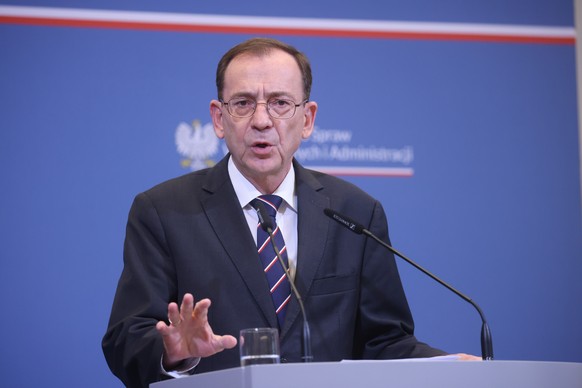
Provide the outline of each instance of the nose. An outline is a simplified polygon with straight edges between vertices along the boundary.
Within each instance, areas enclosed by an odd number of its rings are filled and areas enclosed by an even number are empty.
[[[260,130],[268,128],[272,125],[272,121],[267,109],[267,102],[258,102],[254,113],[252,117],[252,126]]]

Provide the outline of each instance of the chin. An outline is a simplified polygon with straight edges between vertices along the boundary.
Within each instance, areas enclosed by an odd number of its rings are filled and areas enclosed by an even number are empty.
[[[248,168],[256,173],[260,174],[273,175],[279,173],[283,168],[283,164],[280,159],[276,160],[272,158],[266,159],[258,159],[253,161],[247,165]]]

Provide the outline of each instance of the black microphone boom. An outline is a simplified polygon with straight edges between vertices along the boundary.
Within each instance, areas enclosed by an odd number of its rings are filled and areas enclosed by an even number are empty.
[[[345,227],[358,234],[363,234],[371,238],[404,260],[454,293],[473,306],[478,312],[482,321],[481,340],[481,351],[483,360],[493,360],[493,349],[491,332],[481,308],[470,298],[416,263],[380,239],[362,225],[345,216],[338,213],[331,209],[327,208],[323,210],[327,216],[333,219]]]
[[[302,298],[295,285],[290,273],[289,269],[280,255],[280,251],[276,245],[273,234],[273,229],[275,226],[264,205],[261,201],[256,201],[255,205],[259,219],[259,222],[263,230],[268,233],[272,246],[289,282],[295,296],[299,304],[303,319],[303,362],[313,362],[313,357],[311,347],[311,341],[310,330]]]

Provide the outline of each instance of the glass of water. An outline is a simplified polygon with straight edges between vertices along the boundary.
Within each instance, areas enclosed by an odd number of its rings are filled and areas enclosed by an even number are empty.
[[[241,362],[241,366],[264,364],[275,364],[280,363],[280,354],[278,329],[272,328],[251,328],[249,329],[244,329],[240,331],[240,340],[239,342]]]

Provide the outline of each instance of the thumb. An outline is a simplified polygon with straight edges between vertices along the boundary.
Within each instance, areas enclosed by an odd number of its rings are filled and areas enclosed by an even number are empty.
[[[236,338],[230,335],[223,335],[219,340],[220,343],[224,349],[229,349],[233,348],[237,345],[237,341]]]

